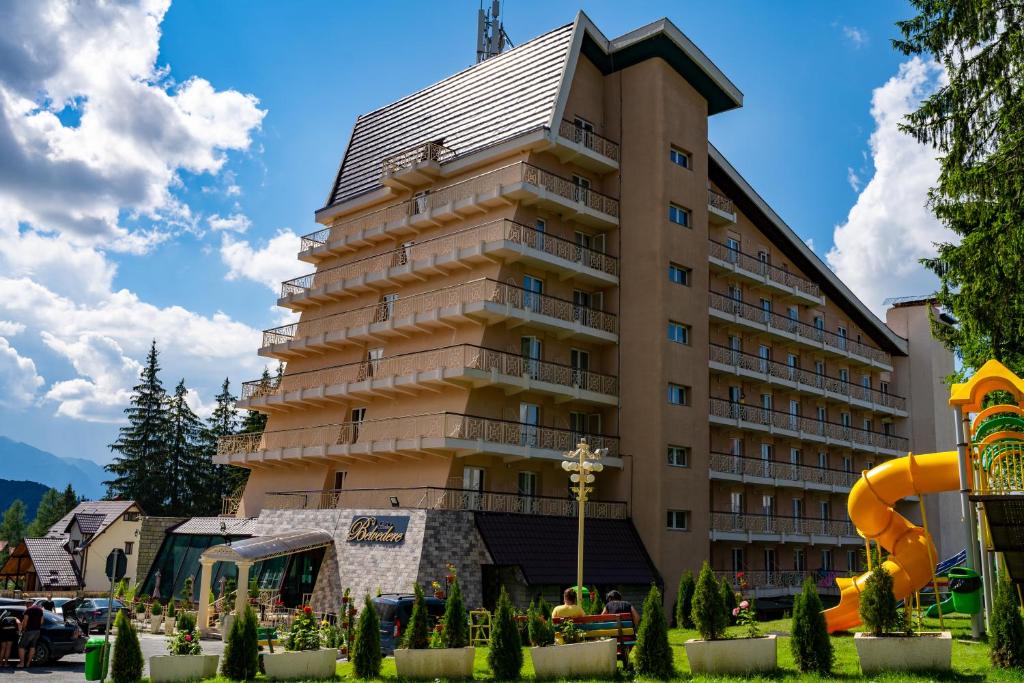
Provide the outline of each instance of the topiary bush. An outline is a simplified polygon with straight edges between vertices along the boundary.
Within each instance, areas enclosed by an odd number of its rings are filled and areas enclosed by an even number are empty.
[[[1012,584],[1004,579],[998,582],[989,628],[990,657],[993,665],[1002,668],[1024,668],[1024,624]]]
[[[823,606],[812,579],[806,578],[801,593],[797,594],[794,599],[790,646],[794,661],[799,671],[803,673],[814,673],[822,675],[830,675],[833,663],[834,654],[823,611]]]
[[[221,662],[221,672],[224,677],[232,680],[243,681],[255,679],[259,669],[259,662],[256,619],[251,607],[247,605],[241,614],[236,616],[232,621]]]
[[[694,628],[691,614],[692,606],[692,602],[695,586],[694,576],[690,570],[686,570],[681,574],[677,590],[677,595],[675,609],[675,619],[677,627],[686,628]]]
[[[144,666],[144,660],[136,630],[123,611],[119,611],[116,618],[115,625],[117,632],[112,655],[111,672],[111,677],[114,683],[135,683],[141,680]]]
[[[523,654],[521,642],[517,626],[514,619],[513,608],[506,590],[502,587],[492,625],[489,651],[487,661],[495,679],[500,680],[515,680],[519,678],[521,669],[523,665]]]
[[[658,679],[670,679],[674,672],[673,657],[668,638],[668,627],[662,603],[662,596],[656,586],[652,585],[643,605],[643,611],[633,654],[637,674]]]
[[[897,603],[893,590],[893,579],[883,565],[879,565],[869,575],[860,596],[859,614],[863,623],[874,636],[879,637],[886,633],[902,630],[904,622],[903,616],[897,607]]]
[[[728,624],[735,624],[736,620],[732,612],[737,608],[738,602],[736,594],[732,587],[730,580],[726,577],[723,577],[719,583],[719,590],[722,598],[722,602]]]
[[[453,576],[449,591],[442,623],[441,643],[443,648],[463,648],[469,646],[469,638],[467,614],[459,583],[457,576]]]
[[[194,612],[183,611],[178,614],[176,626],[178,631],[189,632],[196,630],[197,617]]]
[[[532,602],[527,614],[528,634],[528,640],[530,644],[535,647],[546,647],[554,644],[555,639],[554,630],[550,622],[544,618],[540,608]]]
[[[723,604],[720,587],[707,561],[705,561],[697,579],[692,602],[691,618],[703,641],[721,639],[728,624],[728,615]]]
[[[382,659],[381,650],[379,617],[369,595],[365,595],[364,604],[358,620],[352,654],[353,667],[356,677],[363,679],[379,678]]]
[[[428,621],[428,616],[424,596],[421,586],[416,582],[414,586],[414,603],[408,624],[400,646],[407,649],[427,649],[430,644],[430,631]]]

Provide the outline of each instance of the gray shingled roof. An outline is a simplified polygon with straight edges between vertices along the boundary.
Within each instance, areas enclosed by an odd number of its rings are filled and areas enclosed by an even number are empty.
[[[70,553],[66,550],[63,539],[51,538],[26,538],[24,541],[39,581],[41,585],[53,589],[77,589],[83,585]]]
[[[464,155],[550,124],[552,118],[573,33],[573,24],[567,24],[500,55],[478,64],[418,92],[358,118],[327,205],[341,202],[379,187],[383,158],[427,142],[441,142],[458,155]]]
[[[73,517],[77,515],[100,515],[103,519],[93,534],[98,535],[127,511],[135,505],[135,501],[84,501],[77,506],[49,529],[46,536],[50,538],[64,538],[67,534],[67,530]]]
[[[255,518],[245,518],[241,519],[230,517],[195,517],[189,519],[173,529],[169,533],[176,534],[199,535],[218,535],[222,533],[232,536],[254,536]],[[225,524],[225,531],[221,532],[221,524]]]
[[[77,522],[79,528],[83,534],[95,534],[101,527],[106,519],[106,515],[101,513],[80,513],[74,515],[71,521],[65,531],[70,531],[71,525]]]

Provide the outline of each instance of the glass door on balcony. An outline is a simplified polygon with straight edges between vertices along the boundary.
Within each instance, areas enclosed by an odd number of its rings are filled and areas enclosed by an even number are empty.
[[[760,446],[761,470],[761,475],[766,478],[773,476],[772,471],[773,449],[773,445],[768,443],[761,443]]]
[[[799,320],[799,309],[795,306],[788,306],[787,315],[789,321],[788,328],[788,332],[794,333],[798,330]]]
[[[585,351],[577,349],[571,349],[570,354],[570,363],[572,370],[572,386],[580,388],[585,386],[585,376],[589,369],[589,353]]]
[[[532,447],[537,447],[539,444],[539,416],[540,406],[536,404],[526,403],[520,403],[520,445]]]
[[[741,245],[740,241],[733,238],[727,238],[726,242],[727,250],[727,261],[734,264],[738,262],[741,251]]]
[[[776,513],[776,500],[774,494],[762,494],[762,513],[766,520],[767,526],[765,531],[772,531],[771,527]]]
[[[538,475],[534,472],[519,472],[517,476],[517,492],[522,502],[523,513],[538,513],[536,496],[538,495]]]
[[[384,322],[390,320],[393,314],[394,304],[398,297],[396,293],[382,295],[376,313],[374,322]]]
[[[429,210],[428,198],[429,190],[424,190],[414,194],[410,207],[412,214],[415,215],[425,213]]]
[[[734,578],[740,573],[745,570],[745,565],[744,550],[741,548],[731,548],[731,568]]]
[[[828,534],[829,531],[828,526],[828,521],[830,518],[830,509],[831,507],[829,501],[819,501],[819,513],[821,521],[821,534]]]
[[[739,491],[730,492],[730,511],[732,515],[732,528],[739,530],[743,528],[743,515],[745,506],[744,493]]]
[[[821,549],[821,570],[826,573],[833,571],[833,564],[832,551],[829,549]]]
[[[383,355],[384,349],[380,347],[367,350],[367,359],[360,369],[359,378],[359,382],[376,376]]]
[[[477,467],[465,467],[463,471],[463,480],[462,484],[463,492],[463,499],[465,509],[474,510],[481,509],[483,500],[483,492],[485,488],[485,469]]]
[[[739,418],[741,410],[740,406],[743,395],[741,386],[729,386],[728,390],[729,412],[729,417],[733,419]]]
[[[787,367],[788,377],[790,381],[796,382],[798,379],[799,357],[795,354],[787,354]]]
[[[767,298],[760,298],[760,306],[762,313],[762,322],[767,323],[771,322],[772,316],[772,301]]]
[[[847,337],[848,333],[846,328],[842,326],[837,326],[837,332],[839,344],[839,349],[845,351],[847,348]]]
[[[802,452],[796,448],[790,448],[790,479],[796,481],[801,479],[800,467],[802,463]]]
[[[789,429],[795,431],[799,431],[800,403],[798,400],[790,400],[789,405]]]
[[[737,335],[730,335],[728,341],[728,347],[730,351],[730,356],[729,363],[733,365],[737,365],[739,364],[742,351],[742,338]]]
[[[806,552],[803,548],[798,548],[793,550],[794,570],[796,572],[802,574],[806,572]]]
[[[766,275],[768,273],[768,269],[770,261],[769,253],[765,250],[758,250],[757,256],[759,263],[759,273],[762,275]]]
[[[574,315],[574,320],[582,323],[586,325],[590,325],[589,317],[591,308],[596,308],[592,304],[592,293],[581,290],[574,289],[573,293]]]
[[[365,420],[366,408],[360,408],[352,409],[350,414],[351,430],[351,443],[353,444],[358,442],[360,434],[360,429],[361,423]]]
[[[764,394],[761,394],[762,424],[767,425],[772,425],[772,418],[771,414],[773,407],[773,396],[769,392]]]
[[[521,354],[525,361],[525,374],[532,379],[538,379],[540,376],[540,366],[542,355],[542,342],[539,338],[531,336],[523,336],[521,339]]]
[[[766,345],[759,345],[758,353],[759,361],[759,372],[766,374],[769,372],[769,367],[771,359],[771,348]]]
[[[815,363],[815,386],[819,389],[823,389],[824,385],[825,365],[824,361],[816,360]]]
[[[532,276],[524,275],[523,280],[523,305],[526,310],[541,313],[541,305],[544,288],[544,284],[542,280]]]
[[[591,187],[591,181],[585,177],[574,174],[572,178],[574,189],[574,197],[575,201],[586,204],[589,204],[589,191]]]
[[[775,584],[778,570],[776,552],[774,548],[764,548],[764,559],[765,585],[771,586]]]
[[[544,252],[545,246],[546,220],[538,218],[535,223],[533,236],[535,240],[535,244],[530,245],[535,248]]]
[[[794,532],[798,533],[802,533],[802,521],[804,514],[803,500],[799,498],[793,498],[791,503],[794,528]]]

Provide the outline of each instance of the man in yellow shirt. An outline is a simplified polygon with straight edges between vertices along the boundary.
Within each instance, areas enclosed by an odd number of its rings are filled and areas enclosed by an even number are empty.
[[[571,587],[565,590],[563,594],[563,604],[557,606],[553,609],[551,614],[552,618],[581,617],[586,615],[581,606],[577,604],[577,594],[575,588]]]

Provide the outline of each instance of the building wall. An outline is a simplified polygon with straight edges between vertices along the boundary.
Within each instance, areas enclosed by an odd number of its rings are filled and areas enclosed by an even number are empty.
[[[83,573],[84,591],[98,591],[109,590],[110,583],[105,574],[106,558],[114,548],[125,549],[125,542],[134,543],[133,553],[127,556],[127,565],[126,578],[130,584],[139,580],[137,568],[142,525],[142,520],[127,522],[122,515],[89,543],[86,554]],[[138,512],[138,507],[132,507],[130,512]]]

